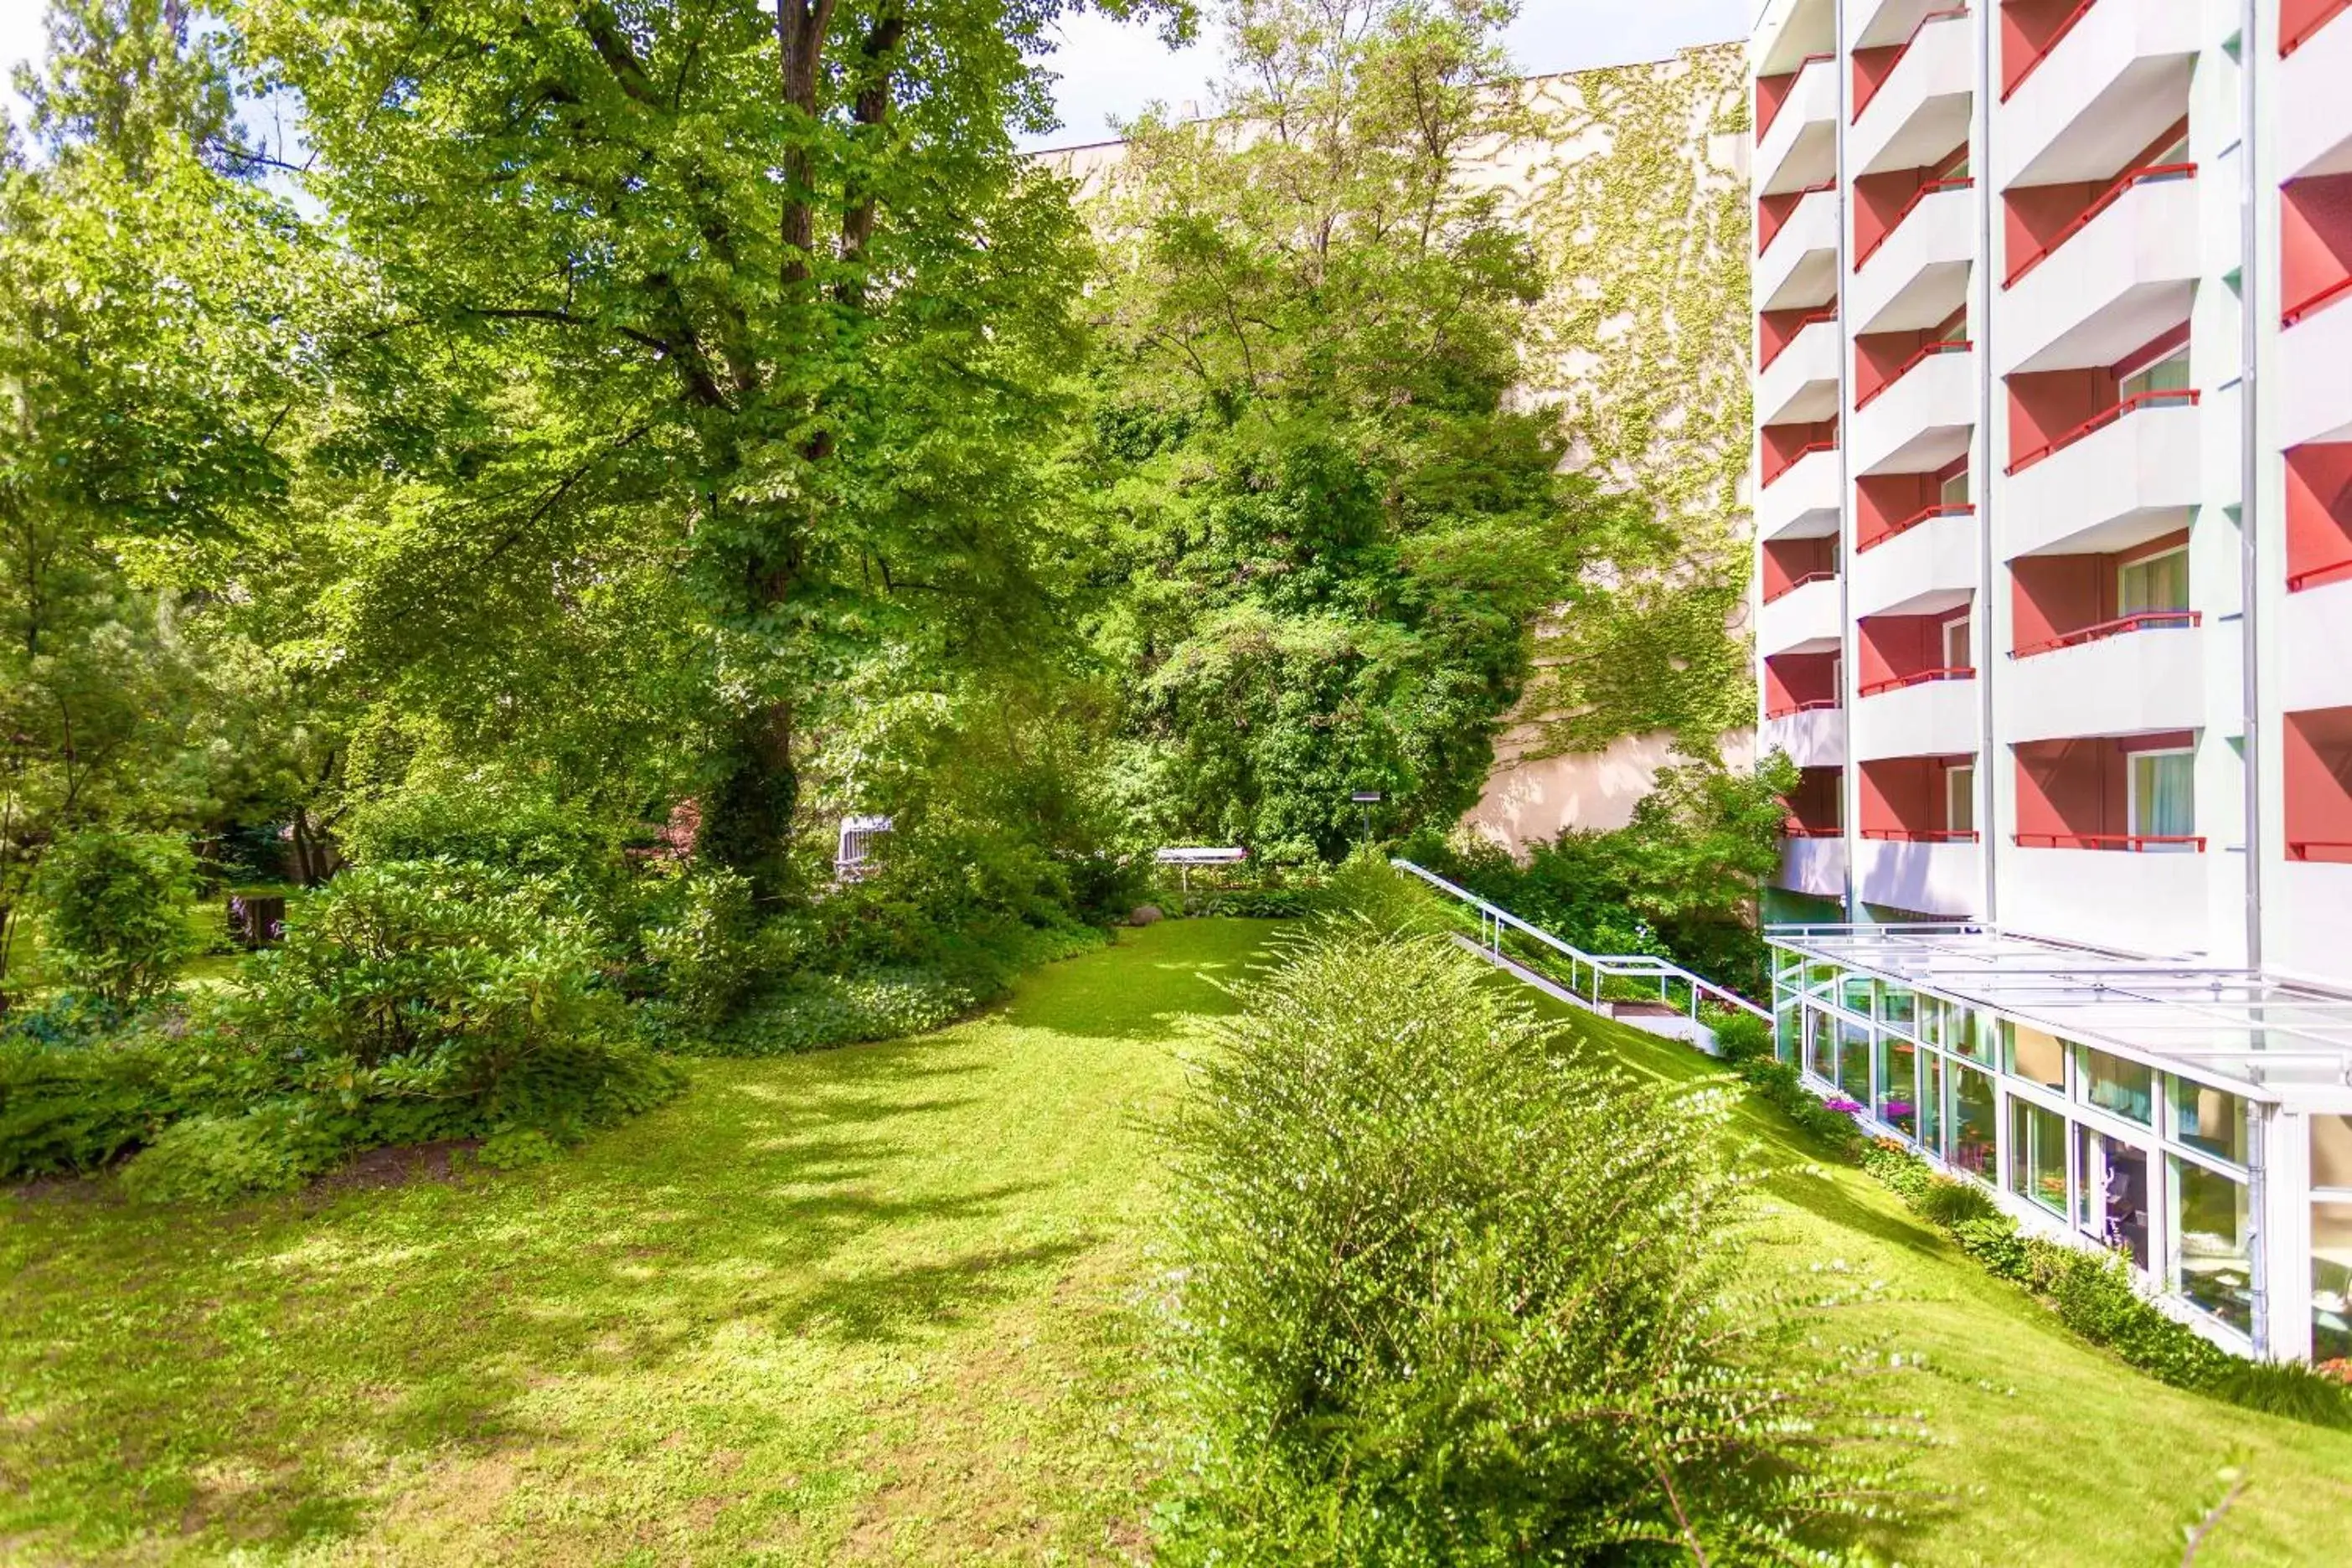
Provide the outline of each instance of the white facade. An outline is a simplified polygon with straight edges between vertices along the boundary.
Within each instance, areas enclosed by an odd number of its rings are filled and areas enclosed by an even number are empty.
[[[1756,374],[1759,459],[1834,420],[1835,442],[1755,488],[1759,542],[1834,533],[1842,576],[1759,608],[1759,656],[1837,653],[1838,706],[1769,720],[1759,733],[1809,771],[1777,890],[1821,931],[1963,921],[1970,941],[2095,952],[2085,963],[2221,976],[2222,988],[2286,987],[2309,1017],[2352,1016],[2352,8],[2336,0],[2089,0],[2072,11],[1986,0],[1962,10],[1917,0],[1761,0],[1748,53],[1759,102],[1779,108],[1753,165],[1757,198],[1806,192],[1758,260],[1757,308],[1835,313],[1803,332],[1836,340],[1829,381],[1813,345]],[[2286,1076],[2194,1057],[2195,1033],[2176,1021],[2129,1045],[2060,1033],[2066,1079],[2040,1088],[1988,1060],[1998,1131],[1979,1152],[2003,1201],[2078,1234],[2102,1160],[2137,1161],[2137,1262],[2153,1288],[2220,1341],[2258,1354],[2352,1353],[2352,1166],[2335,1187],[2324,1140],[2351,1135],[2352,1034],[2337,1069]],[[2173,1145],[2174,1110],[2135,1122],[2082,1104],[2080,1053],[2133,1057],[2164,1096],[2222,1095],[2250,1145],[2231,1159]],[[2247,1189],[2246,1256],[2221,1267],[2245,1300],[2217,1309],[2192,1254],[2205,1235],[2180,1216],[2236,1181]],[[1806,984],[1785,986],[1801,1054],[1822,1027],[1931,1058],[1943,1047]],[[2030,1027],[2021,993],[1962,977],[1938,994],[1990,1029]],[[2069,1147],[2032,1178],[2071,1194],[2053,1215],[2011,1167],[2011,1116],[2022,1138],[2062,1127]],[[1835,985],[1895,984],[1864,945]],[[1935,1158],[1954,1159],[1948,1138],[1918,1123],[1892,1129]],[[1827,950],[1793,930],[1783,951],[1796,974]],[[1852,1082],[1804,1055],[1818,1087]],[[1949,1095],[1916,1075],[1901,1094]]]

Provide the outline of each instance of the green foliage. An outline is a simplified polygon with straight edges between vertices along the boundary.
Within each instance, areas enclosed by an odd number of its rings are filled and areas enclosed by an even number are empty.
[[[1755,925],[1756,888],[1779,866],[1785,795],[1796,783],[1794,767],[1776,752],[1752,775],[1737,774],[1710,760],[1662,767],[1625,827],[1611,831],[1567,830],[1552,842],[1532,845],[1524,866],[1483,837],[1423,832],[1403,844],[1402,855],[1590,952],[1666,955],[1712,980],[1754,996],[1767,994],[1766,951]]]
[[[194,890],[196,865],[184,839],[175,835],[87,830],[62,839],[48,849],[32,889],[44,909],[43,942],[53,965],[66,984],[125,1009],[149,1002],[171,988],[179,965],[195,948],[186,910]]]
[[[1885,1500],[1887,1478],[1845,1441],[1862,1417],[1833,1391],[1833,1359],[1811,1352],[1792,1302],[1746,1288],[1748,1183],[1721,1155],[1725,1100],[1677,1092],[1596,1063],[1492,984],[1486,970],[1438,936],[1393,936],[1345,921],[1291,947],[1280,970],[1241,989],[1244,1009],[1199,1069],[1172,1132],[1177,1168],[1175,1343],[1198,1434],[1190,1486],[1166,1517],[1162,1552],[1175,1562],[1596,1563],[1650,1549],[1723,1561],[1790,1561]]]
[[[357,801],[336,826],[336,837],[349,858],[364,864],[446,860],[523,876],[558,879],[583,889],[598,888],[613,876],[617,848],[613,826],[580,805],[495,776],[433,770],[380,795]]]
[[[1311,889],[1269,887],[1213,893],[1202,899],[1195,912],[1206,916],[1281,920],[1300,919],[1317,911],[1323,902]]]
[[[1544,272],[1496,195],[1456,184],[1454,163],[1478,143],[1530,130],[1493,36],[1504,12],[1402,0],[1352,0],[1323,9],[1235,6],[1223,119],[1178,124],[1150,113],[1134,126],[1098,217],[1107,243],[1102,358],[1090,434],[1076,458],[1095,489],[1095,641],[1123,683],[1126,787],[1139,832],[1161,841],[1241,843],[1275,863],[1339,858],[1362,832],[1352,790],[1382,790],[1375,825],[1389,832],[1452,820],[1478,795],[1497,729],[1526,681],[1532,620],[1568,592],[1583,533],[1615,507],[1592,484],[1556,474],[1564,449],[1556,413],[1506,406]],[[1282,135],[1244,134],[1237,126],[1276,124]]]
[[[698,868],[667,879],[661,891],[659,918],[641,933],[640,940],[661,996],[688,1026],[709,1029],[724,1021],[749,994],[758,978],[751,889],[747,879],[721,868]]]
[[[151,1145],[128,1163],[121,1173],[124,1191],[136,1201],[218,1203],[293,1190],[325,1162],[326,1150],[307,1146],[297,1119],[274,1107],[269,1113],[190,1116],[163,1129]]]
[[[0,1037],[0,1181],[94,1169],[154,1135],[172,1111],[159,1042],[139,1035],[91,1042],[47,1038],[23,1028],[20,1017]]]

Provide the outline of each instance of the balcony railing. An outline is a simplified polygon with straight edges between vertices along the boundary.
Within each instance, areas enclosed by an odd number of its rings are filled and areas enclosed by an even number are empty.
[[[1776,720],[1811,711],[1833,710],[1840,706],[1839,700],[1833,697],[1809,700],[1767,709],[1765,714],[1767,720]]]
[[[1806,574],[1794,579],[1778,590],[1763,595],[1763,603],[1770,604],[1787,596],[1804,585],[1822,581],[1834,581],[1837,574],[1833,570],[1823,570]]]
[[[1974,346],[1971,340],[1936,341],[1922,347],[1896,367],[1887,379],[1857,397],[1855,406],[1857,410],[1867,405],[1900,381],[1912,371],[1929,359],[1947,353],[1970,352]]]
[[[1857,91],[1852,115],[1853,122],[1858,123],[1864,111],[1913,47],[1921,32],[1933,22],[1969,16],[1970,11],[1965,4],[1932,11],[1923,16],[1888,60],[1876,83],[1867,93]]]
[[[2204,836],[2083,834],[2070,833],[2019,832],[2014,836],[2016,844],[2021,847],[2079,848],[2143,852],[2184,848],[2202,854],[2207,847]]]
[[[1864,552],[1927,522],[1946,516],[1973,516],[1976,509],[1972,502],[1935,503],[1893,524],[1884,531],[1856,544],[1856,553]]]
[[[2080,214],[2057,231],[2042,247],[2017,263],[2003,281],[2004,289],[2013,286],[2129,192],[2140,184],[2196,177],[2198,165],[2193,163],[2147,165],[2125,173]]]
[[[2004,87],[2000,96],[2002,102],[2006,102],[2048,58],[2090,11],[2096,0],[2084,0],[2061,22],[2034,55]]]
[[[2141,612],[2088,626],[2015,648],[2010,654],[2011,658],[2020,658],[2151,628],[2167,627],[2194,627],[2201,624],[2201,613],[2186,609]]]
[[[1817,453],[1836,451],[1838,442],[1832,437],[1809,443],[1791,453],[1784,463],[1764,474],[1761,482],[1764,487],[1769,487],[1800,463],[1804,457]]]
[[[2097,414],[2044,445],[2015,458],[2004,471],[2011,477],[2142,407],[2158,406],[2196,406],[2200,400],[2200,392],[2193,390],[2156,391],[2137,394]]]
[[[2288,592],[2298,592],[2346,580],[2352,579],[2352,558],[2310,569],[2290,575],[2286,584]]]
[[[2334,0],[2319,8],[2315,13],[2294,29],[2281,37],[2280,57],[2285,58],[2313,37],[2328,23],[2352,5],[2352,0]]]
[[[1772,225],[1769,230],[1764,228],[1759,219],[1758,253],[1759,257],[1768,253],[1772,244],[1787,227],[1806,196],[1836,190],[1836,179],[1832,178],[1806,187],[1790,195],[1788,209],[1789,216]],[[1776,202],[1783,198],[1776,196],[1763,199]]]
[[[1856,273],[1900,227],[1916,207],[1928,196],[1947,191],[1971,188],[1975,181],[1970,176],[1956,176],[1928,182],[1913,194],[1882,231],[1858,251],[1853,265]]]
[[[1760,143],[1777,119],[1788,98],[1793,95],[1804,71],[1816,63],[1834,62],[1834,54],[1823,52],[1807,55],[1791,72],[1787,73],[1788,90],[1771,103],[1769,109],[1759,106],[1753,135],[1755,142]]]
[[[1834,321],[1838,317],[1834,304],[1808,313],[1795,321],[1787,337],[1760,355],[1758,367],[1759,372],[1768,368],[1812,325]]]
[[[2348,275],[2282,312],[2282,327],[2291,327],[2352,292],[2352,275]]]
[[[1948,667],[1923,670],[1864,684],[1859,689],[1859,695],[1865,698],[1915,686],[1944,681],[1974,679],[1978,672],[1973,667]]]
[[[1790,820],[1784,824],[1784,837],[1806,839],[1835,838],[1843,837],[1843,828],[1837,826],[1812,826]]]
[[[2318,840],[2290,840],[2287,845],[2287,857],[2291,861],[2322,863],[2352,863],[2352,842]]]
[[[1866,840],[1903,843],[1944,844],[1958,843],[1974,844],[1979,842],[1979,834],[1974,830],[1941,829],[1918,830],[1894,828],[1864,828],[1860,836]]]

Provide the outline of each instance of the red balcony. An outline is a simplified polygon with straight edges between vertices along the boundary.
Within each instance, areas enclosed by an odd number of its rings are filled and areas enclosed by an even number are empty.
[[[1760,143],[1807,68],[1815,63],[1833,62],[1834,55],[1825,52],[1807,55],[1792,71],[1756,79],[1754,141]]]
[[[2290,712],[2284,716],[2283,756],[2285,794],[2284,830],[2289,860],[2352,863],[2352,707]]]
[[[1899,676],[1891,676],[1863,684],[1857,693],[1864,698],[1916,686],[1939,681],[1974,679],[1977,672],[1973,667],[1955,666],[1912,671]]]
[[[1784,828],[1785,837],[1795,838],[1832,838],[1843,837],[1842,815],[1843,769],[1832,766],[1802,767],[1798,786],[1783,801],[1790,814]]]
[[[2292,448],[2285,454],[2288,591],[2296,592],[2352,579],[2352,443],[2314,443]]]
[[[1836,182],[1833,178],[1793,192],[1759,197],[1757,220],[1758,255],[1762,256],[1808,195],[1836,190]]]
[[[1865,108],[1916,43],[1920,32],[1937,21],[1969,16],[1969,8],[1964,4],[1934,10],[1922,16],[1911,32],[1901,43],[1854,49],[1852,58],[1852,120],[1858,122]]]
[[[1865,542],[1857,543],[1857,552],[1866,552],[1927,522],[1945,517],[1973,516],[1977,508],[1970,502],[1951,502],[1932,504],[1892,523]]]
[[[1975,346],[1970,340],[1932,342],[1922,346],[1897,365],[1885,380],[1858,394],[1855,404],[1857,409],[1866,406],[1912,371],[1930,359],[1942,354],[1969,353]]]
[[[2194,406],[2200,403],[2200,392],[2193,390],[2148,392],[2127,397],[2067,430],[2047,443],[2024,452],[2008,466],[2005,473],[2013,476],[2142,407]]]
[[[2192,733],[2180,732],[2116,737],[2095,736],[2016,743],[2011,748],[2016,772],[2016,844],[2019,847],[2130,852],[2204,852],[2207,840],[2194,829]]]
[[[2137,185],[2170,180],[2195,178],[2198,166],[2191,162],[2140,166],[2127,171],[2099,193],[2087,205],[2015,262],[2003,282],[2004,289],[2013,286]],[[2012,240],[2023,230],[2017,219],[2022,197],[2011,197],[2009,202],[2012,221],[2008,231]]]
[[[1936,829],[1864,828],[1860,837],[1866,840],[1921,844],[1979,843],[1980,837],[1976,830]]]
[[[2137,852],[2166,849],[2189,849],[2202,854],[2207,845],[2203,836],[2060,833],[2020,830],[2013,838],[2020,847],[2116,850]]]
[[[1972,844],[1979,841],[1974,820],[1974,753],[1885,758],[1863,763],[1860,777],[1860,837],[1866,841],[1904,844]]]
[[[1824,307],[1767,311],[1759,316],[1758,371],[1768,369],[1806,329],[1813,325],[1835,321],[1838,315],[1835,304]]]
[[[2288,57],[2314,37],[2329,22],[2352,5],[2352,0],[2281,0],[2279,20],[2281,58]]]
[[[2147,629],[2168,627],[2196,627],[2202,621],[2200,612],[2186,610],[2146,611],[2112,619],[2024,645],[2011,650],[2011,658],[2021,658]]]
[[[1928,197],[1942,192],[1972,188],[1975,180],[1968,176],[1952,176],[1931,179],[1919,185],[1903,203],[1883,226],[1857,244],[1853,269],[1857,272],[1872,258],[1919,205]]]
[[[2000,47],[2003,81],[2000,98],[2004,103],[2088,14],[2095,0],[2010,0],[2001,6]]]
[[[1801,712],[1834,710],[1841,704],[1837,689],[1838,655],[1834,652],[1781,654],[1765,658],[1763,664],[1765,716],[1769,719],[1786,718]]]
[[[2303,178],[2286,183],[2281,192],[2281,297],[2287,301],[2281,323],[2289,328],[2352,294],[2352,174]]]
[[[1838,444],[1837,420],[1833,418],[1813,423],[1765,426],[1761,431],[1761,484],[1768,488],[1811,454],[1836,451]]]

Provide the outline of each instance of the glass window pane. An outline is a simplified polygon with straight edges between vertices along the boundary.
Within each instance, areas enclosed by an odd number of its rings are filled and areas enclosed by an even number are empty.
[[[1921,1055],[1921,1089],[1917,1141],[1922,1148],[1931,1152],[1940,1151],[1945,1061],[1932,1051]]]
[[[1901,1037],[1881,1032],[1878,1044],[1875,1114],[1883,1121],[1915,1139],[1917,1135],[1916,1046]]]
[[[2174,1255],[2171,1269],[2173,1288],[2181,1297],[2242,1331],[2251,1331],[2251,1218],[2245,1184],[2174,1156],[2169,1160]]]
[[[2152,1124],[2155,1074],[2151,1068],[2089,1047],[2082,1048],[2080,1061],[2084,1097],[2092,1104],[2113,1114],[2145,1125]]]
[[[1802,1007],[1791,1000],[1776,998],[1775,1023],[1775,1057],[1780,1062],[1794,1062],[1800,1059],[1803,1015]]]
[[[1952,1119],[1945,1159],[1953,1166],[1992,1183],[1996,1177],[1997,1102],[1993,1079],[1988,1073],[1956,1063],[1952,1068]]]
[[[1835,1082],[1834,1021],[1831,1015],[1817,1009],[1808,1009],[1806,1016],[1808,1049],[1805,1068],[1816,1077],[1828,1081]]]
[[[2063,1217],[2068,1213],[2066,1173],[2066,1122],[2062,1116],[2021,1099],[2011,1100],[2011,1189]]]
[[[2106,1247],[2126,1253],[2136,1267],[2144,1269],[2148,1266],[2149,1207],[2148,1162],[2145,1152],[2128,1143],[2085,1129],[2079,1129],[2078,1168],[2081,1173],[2080,1207],[2075,1219],[2079,1228]]]
[[[1870,977],[1848,974],[1842,980],[1840,987],[1840,1005],[1861,1017],[1873,1017],[1875,984]]]
[[[2055,1037],[2029,1026],[2004,1019],[2000,1026],[2005,1047],[2005,1066],[2011,1075],[2057,1090],[2064,1088],[2064,1044]]]
[[[1808,990],[1819,994],[1827,995],[1832,992],[1839,972],[1834,964],[1812,961],[1806,967],[1806,983]]]
[[[1880,989],[1880,1017],[1883,1022],[1916,1036],[1917,1009],[1916,994],[1905,988],[1887,984]]]
[[[1860,1105],[1871,1104],[1870,1067],[1871,1030],[1841,1019],[1838,1023],[1837,1072],[1835,1081],[1843,1094]]]
[[[2315,1115],[2310,1118],[2312,1184],[2315,1187],[2352,1189],[2352,1115]]]
[[[2314,1360],[2321,1361],[2352,1357],[2352,1205],[2322,1203],[2312,1205],[2312,1262]]]
[[[2137,753],[2132,757],[2128,830],[2132,835],[2159,837],[2184,837],[2194,834],[2193,758],[2189,752]]]
[[[1950,1049],[1959,1055],[1990,1067],[1998,1065],[1998,1023],[1991,1016],[1954,1005],[1948,1028]]]
[[[2181,1144],[2242,1164],[2246,1157],[2246,1122],[2242,1100],[2225,1091],[2178,1078],[2170,1079],[2173,1113],[2173,1137]]]

